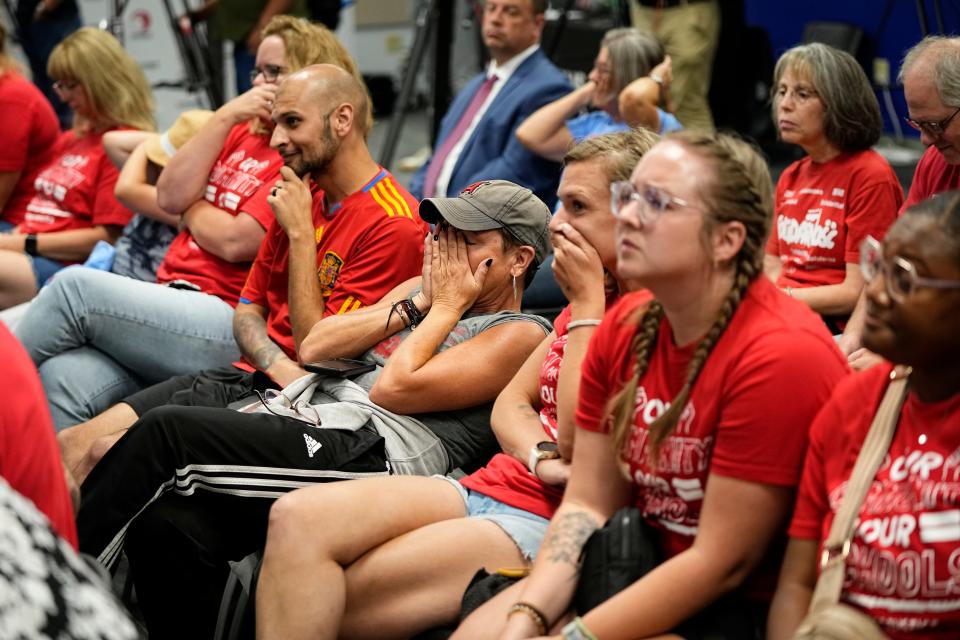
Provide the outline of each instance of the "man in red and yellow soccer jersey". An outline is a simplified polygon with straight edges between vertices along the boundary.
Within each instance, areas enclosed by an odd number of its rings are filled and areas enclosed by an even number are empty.
[[[233,402],[269,388],[282,388],[306,373],[298,363],[297,350],[312,326],[325,316],[351,311],[378,301],[397,285],[421,273],[426,226],[417,214],[418,204],[371,156],[365,144],[367,97],[358,81],[350,74],[332,65],[317,65],[293,74],[282,84],[272,111],[276,126],[271,143],[280,153],[286,165],[265,204],[276,216],[260,249],[243,290],[234,316],[233,329],[243,360],[234,365],[171,378],[132,395],[83,426],[86,432],[81,451],[68,451],[79,484],[107,450],[147,410],[168,404],[223,408]]]

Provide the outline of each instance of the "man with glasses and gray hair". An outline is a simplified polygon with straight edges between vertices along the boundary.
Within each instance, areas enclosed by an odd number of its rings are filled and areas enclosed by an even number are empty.
[[[960,37],[929,36],[909,50],[904,58],[899,78],[903,85],[909,114],[907,122],[920,132],[921,140],[928,147],[918,164],[907,200],[903,206],[903,210],[937,193],[960,188],[960,120],[957,116],[960,111]]]
[[[920,139],[927,147],[916,168],[908,196],[900,209],[901,213],[910,207],[936,194],[960,188],[960,70],[960,37],[928,36],[909,50],[904,57],[898,80],[903,84],[908,110],[907,123],[920,132]],[[862,293],[856,308],[850,319],[839,344],[842,350],[849,355],[850,364],[857,371],[878,363],[879,358],[859,346],[865,315],[865,297]]]

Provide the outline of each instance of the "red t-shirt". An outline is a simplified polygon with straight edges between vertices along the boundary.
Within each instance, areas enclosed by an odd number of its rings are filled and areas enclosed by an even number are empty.
[[[947,191],[960,189],[960,165],[952,165],[947,163],[942,154],[932,145],[926,149],[917,165],[907,199],[903,206],[903,210],[932,196]]]
[[[0,370],[0,388],[5,390],[4,402],[0,404],[0,474],[15,490],[34,502],[38,510],[45,514],[57,532],[76,549],[78,545],[76,526],[71,502],[64,477],[59,448],[41,383],[31,360],[20,344],[4,325],[0,322],[0,359],[4,363]]]
[[[877,619],[891,638],[942,640],[960,638],[960,419],[960,393],[942,402],[924,403],[911,393],[904,402],[892,444],[860,511],[858,525],[848,557],[843,599]],[[827,537],[857,457],[889,380],[891,365],[887,364],[866,370],[842,382],[814,422],[795,513],[789,532],[795,538],[823,541]]]
[[[323,192],[315,188],[312,211],[317,242],[317,272],[324,298],[324,315],[342,314],[377,302],[399,283],[421,274],[423,259],[423,240],[428,228],[418,214],[418,202],[385,170],[381,170],[368,184],[328,209]],[[288,305],[289,241],[281,226],[274,222],[267,234],[241,293],[241,302],[258,304],[268,310],[267,335],[292,359],[296,358]]]
[[[775,220],[766,249],[767,254],[781,257],[783,268],[777,282],[778,287],[807,287],[838,284],[845,280],[847,263],[859,263],[859,246],[867,235],[882,239],[897,213],[903,200],[902,190],[895,174],[885,159],[872,150],[843,154],[826,163],[817,163],[806,157],[788,166],[778,181],[775,200]]]
[[[504,503],[548,519],[552,518],[562,499],[564,488],[545,484],[531,474],[524,463],[505,453],[497,453],[486,466],[460,481],[465,487],[496,499]],[[567,328],[571,315],[571,308],[568,304],[557,317],[554,322],[555,339],[551,344],[539,371],[540,421],[547,439],[556,441],[558,437],[557,414],[557,391],[561,365],[568,338]],[[610,298],[608,305],[612,305],[616,298]]]
[[[3,143],[0,147],[0,172],[20,172],[20,176],[9,198],[0,211],[0,218],[15,225],[23,221],[27,205],[34,195],[33,184],[42,169],[53,160],[60,133],[58,120],[52,106],[34,84],[16,72],[8,72],[0,76],[0,122],[4,123]]]
[[[504,453],[498,453],[482,468],[460,481],[463,486],[515,507],[548,519],[552,517],[562,500],[563,488],[545,484],[530,473],[528,468],[514,457]],[[547,439],[556,441],[558,436],[557,417],[557,388],[562,360],[567,340],[567,326],[570,320],[571,307],[567,306],[554,321],[554,330],[557,336],[550,346],[539,372],[539,393],[541,402],[540,421]]]
[[[107,156],[102,143],[102,133],[91,132],[79,137],[73,130],[62,134],[53,161],[44,168],[34,181],[34,194],[27,206],[25,218],[21,226],[22,233],[45,233],[90,228],[100,225],[125,226],[133,214],[119,202],[113,194],[119,173]]]
[[[278,153],[269,147],[270,134],[251,133],[249,123],[242,123],[233,128],[227,138],[220,154],[209,175],[204,197],[210,203],[235,216],[242,212],[252,216],[266,230],[275,218],[265,200],[279,175],[282,159]],[[161,283],[182,279],[197,285],[204,292],[218,297],[232,305],[236,304],[250,268],[251,262],[228,262],[199,246],[188,230],[184,229],[173,241],[157,273],[157,280]]]
[[[676,347],[668,321],[663,319],[649,364],[637,390],[636,423],[622,459],[635,486],[635,504],[661,535],[661,544],[667,558],[682,552],[694,542],[709,474],[714,474],[753,482],[790,487],[798,484],[810,421],[829,397],[831,389],[849,371],[845,361],[819,317],[803,304],[777,290],[769,280],[760,276],[752,283],[729,324],[704,365],[675,431],[663,442],[655,473],[648,462],[648,425],[661,415],[681,388],[697,344]],[[635,362],[631,343],[638,327],[632,316],[647,299],[641,294],[629,294],[613,307],[593,336],[583,367],[576,421],[581,428],[599,432],[608,432],[607,402],[631,376]],[[783,547],[776,544],[745,587],[753,595],[768,597],[773,592]]]

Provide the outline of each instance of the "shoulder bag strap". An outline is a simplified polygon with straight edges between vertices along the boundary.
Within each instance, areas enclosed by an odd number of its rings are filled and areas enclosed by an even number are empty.
[[[810,611],[815,612],[839,601],[845,576],[845,561],[848,554],[858,514],[868,491],[872,485],[875,475],[889,448],[899,416],[901,406],[906,395],[909,370],[897,368],[891,371],[891,381],[879,406],[847,484],[845,492],[821,554],[821,571],[813,594]]]

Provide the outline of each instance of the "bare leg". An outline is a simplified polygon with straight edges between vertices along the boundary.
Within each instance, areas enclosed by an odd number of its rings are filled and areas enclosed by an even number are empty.
[[[494,573],[498,568],[523,566],[525,562],[518,548],[499,526],[488,520],[469,518],[460,518],[428,525],[382,544],[346,569],[346,609],[340,631],[340,638],[366,639],[408,638],[420,632],[456,621],[461,608],[462,597],[472,577],[481,568]]]
[[[12,251],[0,251],[0,310],[9,308],[29,300],[35,296],[38,290],[35,277],[28,256]]]
[[[335,638],[340,636],[341,619],[346,615],[344,636],[363,635],[380,638],[409,634],[397,629],[397,625],[409,625],[408,615],[396,620],[393,613],[399,605],[393,590],[418,589],[456,568],[445,563],[458,552],[445,548],[453,546],[466,556],[468,546],[474,546],[473,537],[460,535],[460,530],[447,529],[441,540],[417,533],[464,521],[465,507],[455,488],[442,479],[414,477],[391,477],[330,484],[297,491],[280,498],[272,509],[263,568],[257,592],[257,638]],[[480,522],[484,544],[490,544],[494,563],[517,565],[519,554],[505,534],[489,522]],[[430,608],[452,609],[448,602],[455,601],[454,617],[464,588],[481,561],[463,580],[458,591],[427,598]]]
[[[118,403],[98,416],[88,421],[60,431],[57,436],[62,451],[64,464],[70,471],[78,484],[82,484],[86,477],[96,464],[109,449],[139,417],[127,403]]]

